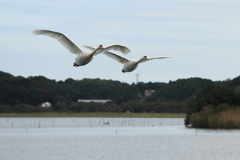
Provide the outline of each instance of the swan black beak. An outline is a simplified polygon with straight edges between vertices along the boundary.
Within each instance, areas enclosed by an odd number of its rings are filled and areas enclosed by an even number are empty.
[[[74,62],[73,66],[78,67],[80,65],[78,65],[75,63]]]

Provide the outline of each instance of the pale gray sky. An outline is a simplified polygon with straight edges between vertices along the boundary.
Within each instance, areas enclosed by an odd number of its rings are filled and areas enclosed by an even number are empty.
[[[136,74],[139,74],[139,81],[146,82],[166,82],[184,78],[197,77],[205,78],[215,80],[220,80],[231,79],[240,75],[240,0],[168,0],[164,1],[154,0],[103,0],[99,1],[87,0],[20,0],[0,0],[0,70],[12,74],[16,76],[20,75],[25,77],[42,75],[50,79],[63,80],[70,78],[77,79],[90,78],[111,79],[129,83],[136,82]],[[100,44],[104,46],[115,44],[124,45],[131,49],[131,53],[125,56],[126,58],[137,59],[145,55],[149,57],[158,56],[167,56],[177,54],[180,50],[180,55],[173,58],[159,60],[155,60],[140,64],[136,70],[130,73],[121,73],[122,65],[109,58],[102,54],[95,57],[92,62],[85,66],[81,67],[72,67],[76,55],[70,53],[58,42],[54,39],[44,36],[36,36],[32,34],[32,30],[45,29],[62,32],[83,50],[88,50],[81,46],[85,44],[96,47]]]

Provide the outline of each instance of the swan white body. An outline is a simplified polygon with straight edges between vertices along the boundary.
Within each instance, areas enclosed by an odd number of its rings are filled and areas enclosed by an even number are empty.
[[[121,57],[121,56],[111,52],[104,52],[104,54],[120,63],[124,64],[122,71],[123,73],[127,72],[131,72],[135,70],[138,66],[139,63],[147,62],[147,61],[155,59],[163,59],[173,57],[177,55],[170,56],[156,57],[147,58],[147,56],[144,56],[138,60],[127,59],[123,57]],[[83,46],[93,51],[94,49],[95,51],[95,48],[88,46]]]
[[[103,48],[102,45],[100,45],[95,49],[91,51],[93,52],[84,51],[79,48],[69,39],[63,34],[62,33],[48,30],[36,30],[32,32],[37,35],[44,35],[49,36],[56,39],[58,41],[70,52],[76,54],[77,56],[73,65],[73,66],[77,66],[76,67],[85,65],[92,61],[93,57],[94,56],[101,53],[111,50],[116,50],[122,52],[123,54],[127,54],[131,52],[130,51],[127,47],[119,45],[113,45]]]

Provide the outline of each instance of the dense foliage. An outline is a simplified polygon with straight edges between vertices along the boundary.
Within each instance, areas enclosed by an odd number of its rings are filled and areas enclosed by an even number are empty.
[[[210,117],[212,116],[226,111],[233,110],[233,108],[238,108],[240,105],[240,92],[239,92],[233,89],[238,88],[238,86],[232,88],[221,86],[216,85],[214,86],[209,86],[200,91],[199,93],[192,97],[187,101],[186,102],[184,106],[186,107],[186,119],[185,124],[187,125],[191,124],[194,127],[204,127],[206,128],[211,127],[212,123],[212,119]]]
[[[147,101],[158,101],[162,102],[171,101],[183,101],[187,99],[200,90],[205,87],[210,85],[214,85],[212,84],[215,83],[210,80],[203,79],[199,78],[192,78],[188,79],[180,79],[174,82],[170,82],[157,90],[152,96],[147,99]]]
[[[214,82],[210,80],[198,78],[181,79],[167,83],[153,82],[146,83],[140,82],[136,84],[129,84],[111,80],[91,79],[74,80],[70,78],[63,81],[57,81],[48,79],[42,76],[29,77],[25,78],[20,76],[16,77],[8,73],[0,72],[0,113],[7,112],[5,113],[14,112],[20,113],[25,112],[47,112],[51,111],[64,112],[136,112],[167,112],[172,113],[183,112],[183,107],[187,113],[186,124],[191,124],[191,117],[193,114],[202,112],[206,106],[210,106],[215,110],[224,104],[231,106],[235,106],[239,105],[240,83],[240,77],[237,77],[232,80],[220,81]],[[86,103],[78,103],[77,99],[112,99],[111,103],[102,104]],[[39,104],[46,101],[50,102],[54,105],[48,109],[38,107]],[[151,96],[144,96],[145,90],[156,90]]]
[[[25,77],[14,77],[6,73],[0,72],[0,89],[1,87],[0,96],[0,103],[3,104],[17,105],[19,103],[23,103],[30,104],[36,106],[41,103],[47,101],[51,102],[52,104],[61,103],[66,103],[75,102],[79,99],[110,99],[114,101],[118,104],[127,101],[137,99],[138,97],[136,93],[139,90],[135,87],[129,87],[129,84],[111,80],[89,79],[77,80],[69,79],[62,81],[57,82],[54,80],[50,80],[42,76],[23,78]]]
[[[34,105],[47,101],[51,102],[52,104],[61,103],[66,103],[75,102],[79,99],[111,99],[117,104],[134,100],[142,100],[138,97],[144,97],[144,90],[155,90],[154,94],[146,99],[146,102],[180,102],[185,100],[190,97],[196,92],[200,90],[204,87],[213,83],[211,80],[207,80],[199,78],[194,78],[178,80],[174,82],[164,83],[151,83],[153,82],[146,83],[140,82],[136,84],[131,84],[124,83],[117,81],[96,79],[92,79],[74,80],[70,78],[63,81],[57,81],[48,79],[42,76],[30,77],[26,78],[18,76],[19,77],[15,77],[7,73],[0,72],[0,104],[8,104],[15,105],[19,103],[24,103]]]

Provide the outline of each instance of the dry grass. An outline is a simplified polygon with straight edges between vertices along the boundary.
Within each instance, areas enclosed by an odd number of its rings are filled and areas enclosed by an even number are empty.
[[[240,110],[238,109],[228,109],[230,110],[223,111],[219,113],[214,113],[203,111],[199,113],[195,113],[191,115],[191,123],[193,127],[211,128],[224,129],[239,129],[240,127]]]
[[[208,121],[211,128],[228,128],[226,129],[235,128],[240,128],[240,111],[238,110],[227,110],[229,111],[225,111],[215,115],[211,116],[208,117]]]
[[[98,113],[100,112],[94,113],[80,113],[62,112],[58,112],[60,113],[54,112],[50,112],[52,113],[0,113],[0,117],[139,117],[154,118],[152,117],[161,118],[184,118],[185,116],[185,114],[181,113],[143,113]]]

